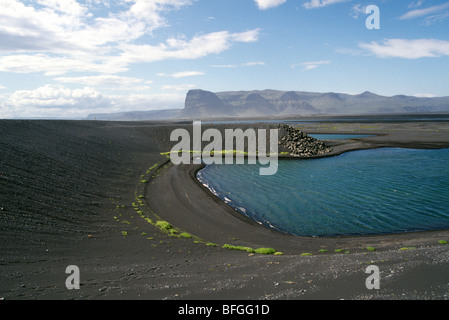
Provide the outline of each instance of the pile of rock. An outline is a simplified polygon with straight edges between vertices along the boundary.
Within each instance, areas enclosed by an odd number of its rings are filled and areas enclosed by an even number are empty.
[[[309,157],[317,155],[331,152],[332,148],[326,146],[324,142],[315,138],[309,136],[305,133],[288,125],[282,124],[277,125],[280,129],[280,135],[279,144],[287,150],[290,154],[290,155],[302,157]]]

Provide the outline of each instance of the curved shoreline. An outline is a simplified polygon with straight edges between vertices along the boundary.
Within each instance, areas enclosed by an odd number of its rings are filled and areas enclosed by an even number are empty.
[[[438,240],[449,240],[449,232],[426,232],[399,236],[325,239],[312,238],[308,239],[276,233],[255,223],[247,223],[221,201],[209,196],[191,177],[189,170],[194,170],[193,166],[174,167],[171,163],[159,170],[152,166],[167,160],[160,154],[170,149],[170,132],[179,127],[190,128],[192,124],[138,122],[43,120],[1,120],[0,125],[0,142],[4,147],[4,165],[0,169],[1,201],[1,252],[2,278],[0,288],[0,300],[49,299],[86,299],[219,300],[388,299],[448,299],[449,245],[438,245]],[[247,245],[253,248],[268,247],[284,252],[283,256],[255,254],[209,246],[186,237],[172,237],[138,215],[134,202],[148,219],[153,217],[144,210],[160,208],[156,213],[174,225],[209,240],[217,239],[219,244]],[[388,139],[402,141],[396,130],[408,131],[403,136],[414,146],[426,141],[449,144],[449,122],[443,123],[376,125],[374,132],[390,132]],[[369,291],[365,288],[364,266],[378,264],[382,277],[381,290]],[[64,284],[67,276],[64,271],[69,264],[79,265],[81,272],[81,290],[68,290]],[[322,131],[364,131],[364,126],[336,124],[338,130],[314,124],[307,124],[308,131],[320,127]],[[335,254],[334,249],[349,249],[351,254]],[[385,142],[385,137],[375,137],[372,145]],[[365,246],[374,246],[377,252],[366,251]],[[398,251],[409,245],[415,250]],[[299,256],[308,251],[315,256]],[[421,129],[424,134],[413,132],[414,128]],[[324,248],[327,253],[315,251]]]
[[[424,245],[435,245],[437,241],[449,235],[449,230],[414,231],[388,234],[324,237],[306,237],[288,234],[274,229],[259,223],[247,217],[227,204],[221,199],[215,195],[197,179],[196,174],[205,165],[180,165],[176,166],[169,164],[164,174],[155,179],[149,192],[158,200],[150,204],[158,214],[180,228],[214,243],[224,244],[233,240],[233,244],[257,247],[272,247],[287,254],[300,254],[306,252],[315,252],[323,248],[330,252],[340,248],[344,248],[353,252],[362,251],[369,246],[379,249],[389,250]],[[370,138],[363,138],[340,146],[324,156],[329,157],[352,151],[385,147],[432,148],[440,148],[449,147],[449,143],[442,143],[438,141],[423,141],[419,144],[412,145],[408,139],[417,138],[408,134],[400,142],[393,140],[389,134],[375,136],[381,141],[362,141]],[[180,194],[180,189],[184,190],[185,194]],[[285,157],[293,159],[298,159],[298,157]],[[161,193],[165,193],[165,197]]]
[[[382,235],[386,236],[390,235],[408,233],[412,233],[429,232],[449,230],[449,226],[430,228],[421,228],[417,227],[412,229],[406,229],[399,231],[389,231],[365,233],[344,233],[326,234],[306,235],[302,235],[299,233],[290,232],[285,229],[274,226],[271,221],[262,219],[258,215],[253,212],[255,218],[253,219],[246,214],[247,207],[240,207],[231,200],[223,193],[223,189],[219,193],[216,188],[212,187],[214,178],[205,179],[197,174],[202,170],[208,166],[204,165],[199,168],[192,170],[191,178],[197,180],[206,193],[221,200],[226,205],[248,218],[255,221],[265,227],[279,233],[296,236],[310,238],[323,238],[346,237],[382,236]],[[402,148],[391,148],[397,150],[407,150]],[[290,160],[290,158],[279,160],[282,161]],[[449,150],[449,148],[444,148],[443,150]],[[380,148],[384,150],[389,148]],[[348,151],[352,153],[357,151]],[[259,210],[263,210],[263,208],[259,208]],[[364,151],[363,149],[358,151]],[[300,160],[306,160],[305,158]]]

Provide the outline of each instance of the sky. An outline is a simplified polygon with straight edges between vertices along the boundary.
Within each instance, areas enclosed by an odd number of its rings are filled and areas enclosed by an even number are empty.
[[[0,0],[0,118],[82,118],[92,113],[104,113],[182,108],[188,89],[201,89],[213,92],[268,89],[357,94],[366,91],[388,96],[399,94],[427,97],[449,96],[449,1],[419,0],[110,0]],[[378,12],[367,10],[373,5],[378,8]],[[378,28],[371,27],[378,21]]]

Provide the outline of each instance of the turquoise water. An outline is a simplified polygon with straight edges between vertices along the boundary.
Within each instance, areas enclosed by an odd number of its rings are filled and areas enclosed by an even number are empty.
[[[344,139],[354,139],[359,138],[370,137],[374,135],[353,134],[307,134],[310,136],[320,140],[325,140]]]
[[[304,160],[280,160],[278,172],[271,176],[259,176],[259,165],[209,165],[198,172],[198,179],[220,198],[247,216],[261,223],[287,233],[305,236],[325,236],[378,234],[441,229],[449,228],[449,149],[431,150],[423,150],[392,148],[384,148],[372,150],[363,150],[346,153],[335,157]]]

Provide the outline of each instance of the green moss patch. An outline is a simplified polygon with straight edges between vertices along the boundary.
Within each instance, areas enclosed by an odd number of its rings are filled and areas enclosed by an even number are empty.
[[[255,249],[254,252],[260,254],[275,254],[276,252],[276,250],[272,248],[257,248],[259,249]]]
[[[207,242],[206,245],[209,246],[215,247],[219,245],[216,244],[211,242]]]
[[[282,255],[284,253],[278,252],[272,248],[260,248],[254,249],[250,247],[244,246],[239,246],[227,244],[225,244],[221,247],[226,249],[244,251],[249,253],[266,254]]]
[[[186,232],[183,232],[178,235],[185,238],[192,238],[192,235]]]
[[[412,250],[415,248],[413,247],[403,247],[398,250],[400,251]]]
[[[338,253],[343,253],[347,254],[351,252],[350,251],[346,249],[336,249],[335,252]]]
[[[250,253],[254,253],[255,251],[254,249],[249,247],[243,246],[238,246],[227,244],[225,244],[221,247],[224,248],[232,250],[236,250],[245,251]]]
[[[155,226],[162,230],[163,231],[170,231],[168,230],[172,229],[172,225],[166,221],[164,221],[160,220],[155,223]]]

